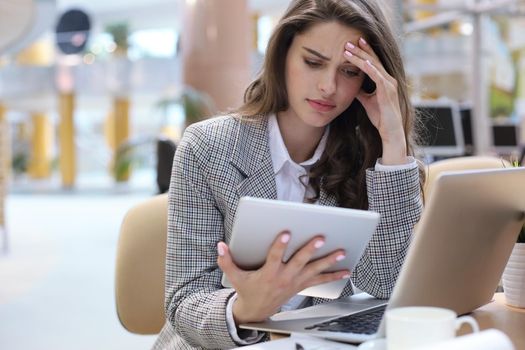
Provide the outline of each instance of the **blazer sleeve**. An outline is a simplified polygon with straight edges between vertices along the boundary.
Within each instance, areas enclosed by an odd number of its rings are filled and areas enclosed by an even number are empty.
[[[420,188],[419,173],[417,168],[385,172],[381,171],[367,170],[367,191],[370,210],[380,213],[380,222],[367,247],[364,254],[352,273],[351,279],[358,288],[378,298],[389,298],[391,294],[410,244],[414,226],[419,220],[423,207]]]
[[[210,153],[206,149],[206,139],[201,129],[189,127],[176,151],[169,193],[167,252],[166,267],[166,291],[165,308],[167,320],[178,334],[192,346],[208,348],[228,348],[237,347],[228,330],[225,312],[226,304],[235,291],[230,288],[223,288],[221,284],[221,272],[216,262],[217,258],[216,246],[219,241],[224,239],[223,216],[217,207],[211,190],[206,179],[205,165]]]

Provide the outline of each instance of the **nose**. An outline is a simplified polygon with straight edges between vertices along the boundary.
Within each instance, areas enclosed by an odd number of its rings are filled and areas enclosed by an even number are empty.
[[[336,78],[336,74],[337,73],[326,70],[328,71],[323,72],[321,75],[318,85],[319,90],[323,92],[323,95],[329,96],[334,94],[336,90],[337,85]]]

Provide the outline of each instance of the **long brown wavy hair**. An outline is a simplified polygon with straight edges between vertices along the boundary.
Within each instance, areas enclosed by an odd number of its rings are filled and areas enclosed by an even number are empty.
[[[258,117],[287,110],[289,106],[285,80],[285,67],[286,57],[295,35],[305,32],[315,24],[335,21],[360,31],[379,58],[385,69],[398,82],[398,93],[408,153],[414,155],[414,131],[415,115],[409,98],[405,73],[399,48],[386,18],[375,0],[293,0],[274,30],[269,42],[262,69],[258,76],[248,87],[245,92],[243,105],[237,111],[241,116]],[[369,119],[365,110],[356,98],[347,109],[331,122],[330,134],[322,157],[311,169],[309,173],[310,183],[314,188],[316,195],[311,201],[318,200],[321,186],[324,190],[335,196],[341,206],[345,207],[366,209],[369,205],[366,190],[366,169],[374,166],[376,161],[382,154],[382,145],[380,135]]]

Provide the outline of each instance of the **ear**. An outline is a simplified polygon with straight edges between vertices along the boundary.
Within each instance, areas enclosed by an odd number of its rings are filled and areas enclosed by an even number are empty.
[[[376,85],[374,81],[367,75],[365,73],[365,79],[364,77],[363,83],[361,88],[364,92],[368,94],[372,94],[376,89]]]

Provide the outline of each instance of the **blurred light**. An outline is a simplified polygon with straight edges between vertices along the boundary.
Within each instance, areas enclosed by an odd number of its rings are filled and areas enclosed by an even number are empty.
[[[68,55],[60,55],[58,59],[58,63],[61,65],[66,66],[74,66],[80,64],[81,60],[81,58],[79,55],[75,54],[72,54]]]
[[[473,31],[473,27],[472,23],[468,22],[465,22],[460,25],[460,33],[467,36],[472,35]]]
[[[105,48],[107,52],[111,52],[110,53],[115,51],[117,47],[116,43],[112,42],[111,43],[107,43]]]
[[[102,46],[99,44],[94,44],[91,49],[91,52],[96,55],[99,55],[102,51]]]
[[[130,39],[130,45],[136,53],[137,56],[154,57],[174,57],[176,52],[177,40],[177,36],[174,30],[170,28],[166,28],[164,29],[156,29],[140,30],[131,34]],[[206,33],[213,35],[213,29],[210,33]]]
[[[258,51],[262,54],[264,54],[273,29],[275,25],[272,17],[268,16],[261,16],[257,22],[257,26],[258,36],[257,45]]]
[[[86,64],[90,64],[94,63],[95,59],[95,55],[91,53],[86,53],[83,58],[83,62]]]

